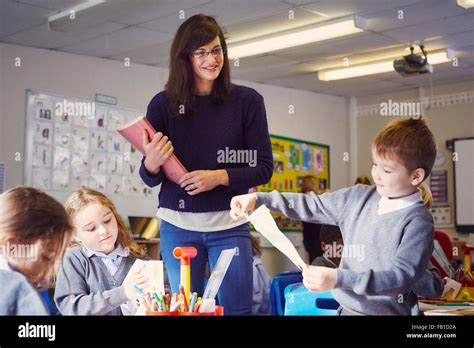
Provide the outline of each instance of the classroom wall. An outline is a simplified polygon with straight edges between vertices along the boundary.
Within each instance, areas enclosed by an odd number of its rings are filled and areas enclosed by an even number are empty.
[[[48,50],[0,43],[0,74],[3,74],[0,96],[5,101],[1,104],[0,159],[6,161],[6,188],[23,184],[24,161],[15,162],[14,152],[24,153],[25,145],[25,112],[26,90],[31,89],[41,92],[94,100],[96,92],[117,97],[119,107],[131,108],[145,111],[149,100],[158,92],[162,90],[168,74],[168,69],[134,64],[126,68],[122,62],[106,59],[76,55]],[[348,143],[348,130],[345,98],[235,80],[234,83],[250,86],[264,96],[270,133],[330,145],[330,177],[331,189],[345,187],[348,183],[348,164],[342,161],[342,152],[347,151]],[[121,215],[154,215],[156,211],[156,199],[144,205],[142,200],[130,198],[112,197]],[[277,251],[268,249],[268,257],[264,256],[263,261],[271,266],[270,274],[293,267]],[[294,234],[290,236],[296,245],[301,245],[302,234]],[[14,57],[21,57],[21,67],[14,67]],[[56,198],[63,202],[68,194],[58,194]],[[294,106],[294,115],[288,112],[290,104]]]
[[[3,59],[2,61],[3,53],[3,46],[4,45],[0,44],[0,161],[4,161],[5,158],[3,150],[4,148],[3,139],[4,139],[3,135],[4,123],[3,121],[5,116],[3,108],[4,108],[3,99],[4,82],[3,75]]]
[[[432,107],[423,113],[436,138],[438,150],[444,153],[446,160],[442,166],[436,167],[433,170],[447,170],[448,176],[448,200],[453,210],[454,194],[454,189],[452,155],[445,145],[446,140],[456,138],[474,136],[474,106],[472,101],[469,103],[462,103],[444,106],[440,106]],[[390,117],[375,115],[357,117],[358,159],[358,166],[360,175],[366,175],[370,177],[371,163],[371,155],[370,148],[372,140],[377,134],[391,119]],[[386,102],[389,98],[393,101],[413,100],[418,98],[420,90],[416,89],[395,93],[374,96],[357,98],[358,107]],[[461,83],[452,84],[434,87],[432,93],[433,97],[469,91],[474,91],[474,81],[469,81]],[[464,240],[468,237],[464,234],[458,235],[452,225],[450,228],[438,228],[447,232],[453,237],[457,237]],[[429,89],[423,89],[421,95],[431,96]],[[452,211],[453,217],[453,223],[454,225],[454,211]],[[429,185],[429,179],[426,183]]]
[[[6,163],[6,187],[9,188],[23,184],[25,140],[26,108],[26,90],[31,89],[41,92],[89,99],[93,101],[97,92],[118,97],[118,105],[140,110],[145,110],[148,102],[161,85],[165,78],[165,71],[147,66],[141,65],[133,65],[127,68],[120,62],[104,59],[81,56],[41,49],[7,44],[0,44],[2,48],[3,88],[1,93],[4,101],[3,106],[2,148],[1,157]],[[143,205],[144,199],[129,197],[112,197],[120,212],[123,216],[132,215],[154,215],[156,208],[156,202],[150,201]],[[68,193],[56,192],[52,194],[61,202],[65,201]],[[15,67],[14,62],[16,57],[21,58],[21,67]],[[21,153],[21,161],[15,161],[15,152]]]

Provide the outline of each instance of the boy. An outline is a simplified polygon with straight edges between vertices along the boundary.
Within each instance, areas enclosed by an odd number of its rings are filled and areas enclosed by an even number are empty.
[[[332,289],[333,296],[340,304],[339,315],[411,315],[418,314],[417,298],[415,294],[439,296],[443,289],[443,283],[437,274],[426,269],[433,250],[434,226],[432,216],[421,200],[419,186],[430,174],[436,155],[436,145],[433,135],[422,119],[401,119],[388,124],[375,139],[372,145],[373,164],[372,175],[375,186],[359,185],[320,195],[272,192],[268,193],[256,193],[234,197],[231,202],[231,216],[237,220],[243,211],[249,211],[262,204],[293,219],[340,226],[343,237],[345,250],[338,269],[307,265],[303,271],[304,285],[312,291],[326,291]]]
[[[341,258],[343,247],[343,243],[342,236],[340,230],[337,226],[327,225],[322,225],[320,233],[320,246],[323,251],[323,255],[315,258],[311,264],[311,265],[316,266],[320,266],[332,268],[338,268]]]

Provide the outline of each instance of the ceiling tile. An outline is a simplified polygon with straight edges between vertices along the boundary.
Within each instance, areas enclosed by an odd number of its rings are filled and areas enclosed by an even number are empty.
[[[154,65],[167,68],[171,43],[177,29],[184,21],[178,17],[179,10],[184,10],[186,18],[198,13],[213,14],[228,33],[229,43],[339,17],[357,14],[367,19],[370,31],[348,37],[326,41],[254,57],[240,59],[240,67],[231,66],[232,78],[329,94],[347,96],[359,96],[393,92],[409,88],[426,87],[466,80],[474,81],[474,10],[465,10],[457,6],[454,0],[233,0],[134,0],[126,15],[117,15],[108,21],[73,32],[51,32],[46,28],[47,17],[84,1],[74,0],[0,0],[0,41],[21,45],[40,47],[84,55],[108,58],[122,61],[126,57],[131,58],[131,63]],[[459,66],[455,68],[450,64],[434,65],[434,74],[405,78],[392,71],[387,73],[329,82],[319,81],[315,72],[322,69],[344,65],[343,58],[348,58],[351,65],[384,59],[393,59],[408,54],[406,48],[410,42],[422,39],[428,52],[448,48],[454,49],[459,60]],[[404,10],[404,20],[397,18],[398,10]],[[294,11],[295,19],[287,19],[290,8]]]
[[[474,12],[453,17],[432,19],[428,22],[423,22],[419,24],[411,26],[405,26],[396,29],[385,31],[384,34],[396,40],[400,41],[411,42],[421,40],[425,40],[430,38],[449,35],[457,33],[470,32],[471,37],[470,38],[471,44],[474,43]]]
[[[19,3],[28,4],[32,5],[36,7],[40,7],[46,9],[54,10],[59,11],[63,11],[82,3],[87,2],[84,0],[14,0]]]
[[[378,50],[382,47],[397,47],[401,44],[391,39],[374,33],[363,33],[335,40],[330,40],[322,42],[317,42],[312,44],[280,51],[275,54],[276,56],[300,61],[301,62],[310,62],[319,57],[324,57],[324,60],[329,60],[336,59],[342,61],[344,57],[350,57],[359,52],[365,52],[369,50]]]
[[[414,3],[420,2],[422,0],[352,0],[348,1],[344,0],[320,0],[313,4],[304,5],[305,8],[325,14],[333,18],[357,14],[362,15],[379,11],[399,8],[403,6],[407,6]]]
[[[132,63],[145,64],[150,65],[154,65],[165,68],[169,68],[169,57],[171,45],[172,41],[170,40],[165,42],[154,45],[139,48],[129,51],[124,52],[110,57],[109,58],[123,61],[124,57],[129,57]]]
[[[48,25],[45,23],[31,29],[25,30],[10,36],[4,39],[5,42],[22,45],[39,47],[51,49],[56,49],[61,47],[68,46],[93,38],[122,29],[124,25],[108,22],[101,23],[102,24],[88,28],[79,32],[62,32],[49,30]]]
[[[267,17],[292,7],[292,5],[276,0],[261,0],[257,1],[253,0],[215,0],[205,4],[196,6],[185,11],[187,19],[193,15],[202,13],[211,16],[215,17],[219,24],[225,28],[233,24],[243,21],[247,21],[254,20],[258,18]],[[184,20],[180,19],[176,16],[166,16],[139,25],[152,30],[174,34]]]
[[[102,57],[107,57],[115,55],[135,49],[156,44],[170,40],[172,36],[168,34],[153,31],[137,27],[126,27],[124,29],[108,34],[74,45],[64,47],[59,50],[72,53]]]
[[[48,16],[56,12],[51,10],[42,9],[35,7],[6,0],[2,0],[0,3],[0,38],[3,38],[18,32],[46,23]]]
[[[173,17],[178,18],[179,11],[184,10],[186,14],[188,9],[207,3],[212,2],[212,0],[180,0],[178,1],[174,0],[133,0],[138,4],[128,14],[114,18],[113,22],[130,25],[136,25],[148,22],[160,18]],[[162,30],[153,28],[148,26],[143,26],[149,29],[160,31],[164,31]],[[185,16],[189,18],[189,15]]]
[[[280,63],[269,65],[267,67],[253,70],[249,69],[245,71],[240,72],[237,67],[232,69],[232,76],[241,79],[246,80],[259,79],[257,80],[279,79],[292,76],[304,75],[315,72],[315,69],[311,65],[300,63],[296,63],[289,61],[283,61]]]
[[[425,23],[433,21],[437,21],[442,18],[466,14],[466,11],[460,7],[456,5],[455,1],[437,0],[423,0],[407,6],[398,6],[391,9],[378,12],[373,12],[367,15],[367,25],[370,30],[378,32],[385,31],[396,28],[405,28],[417,24]],[[403,17],[399,19],[399,11],[403,11]]]

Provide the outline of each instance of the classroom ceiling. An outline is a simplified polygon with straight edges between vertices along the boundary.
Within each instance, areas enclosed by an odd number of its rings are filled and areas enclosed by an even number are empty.
[[[184,11],[186,17],[199,13],[215,16],[226,32],[230,43],[274,32],[351,15],[359,15],[367,20],[368,30],[350,37],[329,40],[258,56],[240,59],[240,67],[232,67],[232,78],[340,96],[363,96],[470,80],[474,81],[474,9],[467,10],[456,5],[456,0],[200,0],[129,0],[133,5],[128,8],[126,14],[120,13],[97,24],[66,32],[50,31],[47,25],[47,17],[84,2],[77,0],[0,0],[0,42],[36,47],[83,55],[123,61],[128,56],[131,62],[168,68],[168,56],[173,35],[183,20],[178,18],[179,11]],[[394,72],[327,82],[318,80],[316,70],[343,66],[343,59],[348,58],[351,64],[386,58],[400,57],[409,53],[406,49],[412,42],[417,43],[424,42],[427,51],[450,48],[455,50],[459,65],[455,68],[449,63],[435,65],[433,74],[414,77],[402,77]],[[289,10],[294,11],[294,19],[288,19]],[[403,11],[403,19],[398,18],[399,10]]]

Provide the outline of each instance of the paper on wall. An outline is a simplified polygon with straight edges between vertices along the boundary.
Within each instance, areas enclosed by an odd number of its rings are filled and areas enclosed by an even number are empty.
[[[254,225],[255,229],[259,232],[274,246],[289,258],[298,268],[302,270],[305,264],[305,263],[290,240],[280,231],[275,221],[268,208],[263,204],[250,215],[244,214],[245,217]]]

